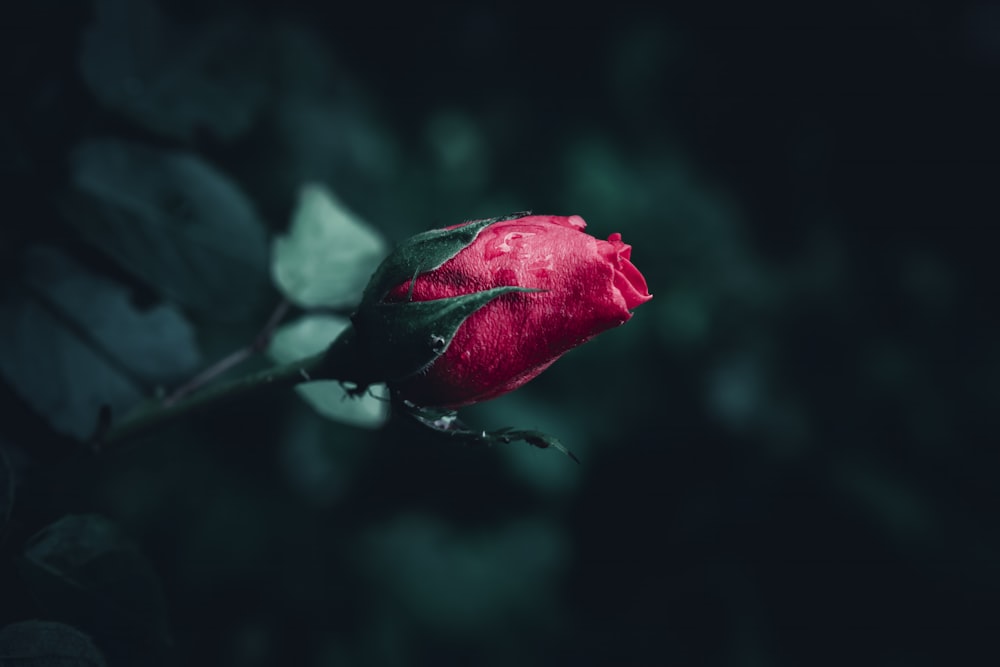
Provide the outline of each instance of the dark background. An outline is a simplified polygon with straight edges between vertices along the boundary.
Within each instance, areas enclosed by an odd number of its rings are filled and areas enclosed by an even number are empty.
[[[34,244],[57,245],[91,270],[130,289],[137,309],[153,307],[162,297],[72,225],[71,153],[84,140],[103,136],[194,154],[234,180],[272,233],[285,229],[301,183],[318,180],[393,241],[434,226],[519,210],[583,216],[596,236],[622,232],[655,297],[626,325],[573,352],[529,386],[465,414],[472,424],[542,428],[566,442],[583,464],[519,444],[488,450],[464,448],[398,422],[374,432],[324,421],[287,393],[270,394],[177,424],[101,457],[53,430],[8,374],[0,387],[0,435],[14,499],[0,515],[0,626],[36,618],[67,623],[89,634],[110,664],[299,665],[587,664],[772,665],[994,665],[1000,618],[997,285],[994,275],[1000,104],[1000,5],[991,2],[757,5],[744,3],[548,8],[535,3],[415,5],[213,1],[163,3],[159,15],[133,9],[147,3],[18,3],[3,21],[4,101],[0,119],[4,213],[0,234],[0,268],[9,300]],[[64,515],[104,515],[148,564],[134,586],[119,567],[71,582],[78,593],[42,591],[23,561],[35,534]],[[183,308],[207,362],[251,339],[278,294],[262,286],[260,304],[234,321]],[[108,97],[124,52],[158,52],[148,72],[169,79],[168,104],[136,111]],[[98,30],[96,39],[133,44],[88,70],[85,33]],[[195,120],[171,125],[184,107]]]

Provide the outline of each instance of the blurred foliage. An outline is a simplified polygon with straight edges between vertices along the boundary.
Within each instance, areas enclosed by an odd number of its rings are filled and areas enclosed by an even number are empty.
[[[97,414],[102,405],[109,406],[113,414],[122,415],[135,406],[159,382],[174,381],[195,370],[199,357],[192,327],[176,308],[166,303],[139,310],[130,301],[130,294],[118,284],[92,272],[52,247],[32,246],[23,251],[24,272],[8,288],[7,298],[0,305],[0,317],[7,323],[0,341],[5,352],[0,357],[0,372],[32,408],[49,419],[53,429],[85,440],[97,426]]]
[[[2,447],[0,447],[0,540],[2,538],[13,507],[14,499],[14,477],[13,470]]]
[[[368,280],[388,251],[377,232],[352,213],[330,192],[321,186],[310,184],[301,189],[288,234],[276,237],[272,246],[271,273],[276,287],[290,303],[318,311],[281,325],[275,331],[266,352],[277,364],[286,364],[323,352],[351,323],[347,317],[320,312],[324,310],[352,309],[359,303]],[[333,420],[362,427],[375,428],[383,425],[388,417],[388,389],[383,385],[377,385],[355,400],[351,400],[344,386],[339,381],[319,380],[298,385],[295,391],[320,414]]]
[[[20,623],[12,624],[0,630],[0,660],[5,664],[23,667],[105,667],[106,662],[89,637],[72,627],[59,623],[40,621],[28,621]]]
[[[13,4],[2,44],[9,102],[0,112],[0,174],[6,190],[0,261],[0,663],[120,665],[551,665],[555,664],[880,665],[994,664],[1000,615],[996,378],[999,371],[994,244],[999,116],[996,13],[980,3],[750,6],[576,6],[571,14],[533,6],[351,4],[100,0],[70,3]],[[622,232],[655,297],[627,325],[577,349],[525,388],[462,413],[478,429],[535,428],[557,435],[583,462],[519,444],[464,448],[403,420],[385,419],[381,401],[343,402],[341,386],[302,387],[330,421],[289,394],[265,393],[150,433],[125,450],[96,456],[83,444],[105,402],[116,416],[189,378],[201,366],[254,342],[272,304],[285,297],[296,304],[268,350],[279,361],[308,355],[342,324],[385,244],[433,227],[521,210],[583,216],[596,236]]]
[[[176,25],[153,1],[95,0],[93,19],[84,32],[79,57],[79,65],[83,80],[97,100],[108,109],[123,114],[142,126],[171,137],[190,140],[196,132],[207,131],[224,140],[234,139],[247,130],[262,107],[270,87],[267,78],[261,77],[262,53],[255,48],[258,37],[253,27],[231,15],[196,25]]]
[[[162,665],[172,646],[163,598],[158,579],[149,564],[136,547],[124,537],[111,521],[96,515],[69,515],[45,528],[26,543],[21,566],[26,585],[41,608],[49,615],[69,621],[107,640],[113,653],[131,655],[131,661]]]
[[[164,297],[217,316],[245,317],[260,300],[266,274],[266,244],[264,230],[248,198],[230,180],[207,165],[198,156],[163,151],[103,138],[86,142],[74,151],[71,161],[74,189],[66,205],[67,217],[88,240],[161,293]]]

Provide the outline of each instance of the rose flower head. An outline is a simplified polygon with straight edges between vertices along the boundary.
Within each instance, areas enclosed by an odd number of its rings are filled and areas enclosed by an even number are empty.
[[[371,381],[387,381],[396,396],[420,407],[454,408],[490,399],[516,389],[542,372],[565,352],[630,319],[634,308],[650,299],[645,279],[630,261],[631,249],[616,232],[604,242],[584,232],[586,224],[580,216],[520,215],[513,217],[476,221],[418,235],[398,246],[375,272],[353,320],[358,354],[365,358]]]

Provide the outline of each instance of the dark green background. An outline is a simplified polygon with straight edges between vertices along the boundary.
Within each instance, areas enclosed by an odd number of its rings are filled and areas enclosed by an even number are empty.
[[[572,353],[519,392],[467,411],[472,425],[544,429],[578,453],[583,464],[520,444],[489,450],[466,449],[396,421],[374,433],[324,421],[289,394],[267,394],[178,424],[100,458],[51,430],[13,382],[0,383],[0,439],[15,484],[9,521],[0,504],[0,626],[35,618],[69,623],[88,633],[111,664],[274,665],[994,665],[1000,618],[997,285],[994,275],[1000,96],[1000,5],[988,2],[758,5],[754,3],[571,6],[285,2],[208,1],[163,4],[164,16],[131,23],[133,36],[174,26],[160,65],[172,75],[171,99],[201,120],[171,131],[151,118],[180,113],[169,108],[129,114],[100,96],[82,73],[85,34],[100,14],[88,3],[18,2],[4,16],[0,255],[5,300],[25,270],[26,248],[40,242],[59,246],[92,270],[131,289],[139,310],[157,305],[159,294],[66,222],[72,151],[83,140],[105,136],[194,154],[235,180],[273,233],[286,228],[301,183],[320,180],[392,241],[435,226],[520,210],[583,216],[596,236],[622,232],[655,297],[629,323]],[[120,568],[114,596],[99,590],[74,614],[67,593],[40,591],[22,557],[32,535],[67,514],[105,515],[134,546],[125,560],[146,558],[152,567]],[[261,293],[249,312],[226,321],[187,307],[205,362],[250,341],[278,294],[221,277],[231,294]],[[121,586],[152,611],[128,631],[102,623]],[[220,52],[211,62],[184,59],[203,29]],[[121,15],[121,2],[100,2],[106,17]],[[220,82],[221,96],[197,88],[203,79]]]

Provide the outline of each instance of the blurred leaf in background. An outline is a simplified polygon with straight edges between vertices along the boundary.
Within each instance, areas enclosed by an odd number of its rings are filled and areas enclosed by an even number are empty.
[[[231,16],[227,19],[194,26],[179,25],[166,18],[154,0],[97,0],[95,19],[84,33],[80,57],[80,66],[84,82],[102,104],[151,130],[179,139],[191,139],[205,129],[220,139],[231,140],[248,130],[264,105],[269,88],[260,41],[254,29]]]
[[[12,624],[0,629],[0,665],[15,667],[106,667],[105,658],[87,635],[72,627],[58,622],[33,620]]]
[[[127,289],[93,272],[55,248],[38,246],[25,251],[23,272],[17,282],[9,284],[0,306],[0,319],[7,324],[0,334],[0,371],[22,397],[59,432],[83,439],[94,433],[100,408],[107,404],[115,415],[124,414],[155,388],[191,372],[200,361],[193,328],[175,307],[163,304],[140,310],[131,300]]]
[[[7,522],[9,520],[14,502],[15,483],[14,478],[14,472],[6,454],[3,441],[0,441],[0,544],[4,535]]]
[[[47,616],[78,626],[100,640],[110,640],[116,651],[127,651],[147,664],[165,664],[173,649],[163,594],[156,574],[137,546],[127,538],[111,520],[98,515],[69,515],[46,527],[27,542],[21,564],[30,591]]]
[[[72,173],[74,189],[63,207],[69,221],[89,242],[167,298],[200,311],[204,316],[232,319],[244,318],[253,313],[266,294],[267,264],[266,232],[253,204],[236,183],[195,155],[176,151],[166,151],[116,139],[93,139],[81,143],[72,154]]]
[[[254,162],[237,166],[241,171],[245,169],[257,192],[272,193],[283,201],[306,182],[333,184],[341,198],[398,234],[413,233],[410,221],[414,215],[401,190],[401,177],[408,162],[398,134],[387,130],[383,111],[372,100],[368,89],[336,54],[337,41],[330,39],[317,25],[285,19],[274,25],[270,37],[275,44],[276,90],[273,115],[268,115],[271,143],[264,146]]]

